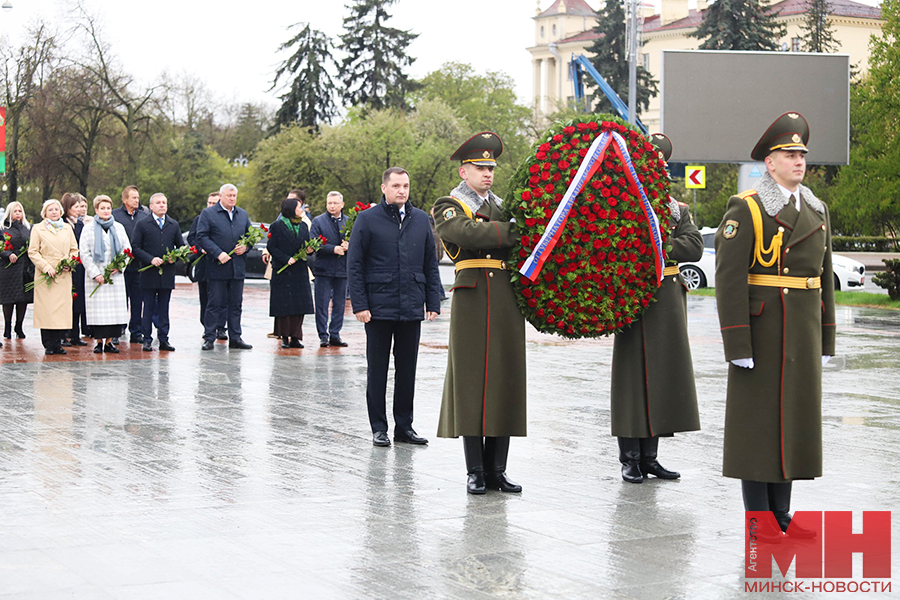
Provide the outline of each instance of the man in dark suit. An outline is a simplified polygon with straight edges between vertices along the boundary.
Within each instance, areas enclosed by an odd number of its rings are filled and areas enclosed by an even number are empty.
[[[342,231],[347,218],[342,212],[344,201],[341,192],[332,191],[328,193],[326,200],[326,212],[313,219],[310,231],[310,239],[320,236],[326,237],[326,242],[316,254],[316,260],[312,269],[315,276],[315,309],[316,325],[321,347],[337,346],[346,348],[347,344],[340,338],[346,301],[347,281],[346,252],[350,243],[345,241]],[[333,302],[330,325],[328,324],[329,306]]]
[[[203,350],[212,350],[218,328],[224,327],[227,321],[230,348],[249,349],[253,347],[242,340],[241,319],[243,284],[245,276],[245,254],[250,248],[238,244],[239,240],[250,228],[250,222],[246,211],[236,206],[238,190],[233,184],[225,184],[220,189],[220,199],[218,203],[204,210],[200,215],[197,228],[197,243],[208,255],[207,275],[208,295]]]
[[[398,167],[392,167],[384,171],[382,185],[383,198],[380,205],[358,214],[349,246],[348,269],[352,305],[356,318],[365,325],[367,340],[367,407],[375,446],[390,446],[386,413],[386,386],[392,342],[395,365],[395,377],[393,410],[395,426],[394,441],[415,444],[427,444],[427,440],[417,435],[412,427],[415,374],[421,322],[425,317],[432,322],[440,312],[440,278],[433,237],[427,214],[407,204],[410,182],[408,171]]]
[[[126,269],[124,275],[127,295],[130,306],[131,316],[127,329],[131,332],[130,343],[142,343],[142,306],[143,292],[140,282],[140,275],[136,262],[132,261]],[[140,196],[138,188],[132,184],[122,190],[122,206],[112,211],[112,215],[115,220],[123,225],[130,241],[133,237],[135,226],[139,219],[149,215],[149,209],[140,205]]]
[[[153,307],[157,306],[159,347],[160,351],[175,351],[169,342],[169,304],[175,281],[174,261],[164,262],[162,257],[169,251],[184,245],[182,236],[178,222],[166,216],[167,210],[167,199],[163,193],[156,193],[150,197],[149,207],[152,214],[151,218],[144,218],[134,226],[134,235],[131,240],[133,255],[145,266],[150,265],[157,268],[150,268],[142,272],[140,281],[143,292],[143,316],[142,321],[143,351],[152,351]]]
[[[200,308],[200,318],[201,324],[205,327],[205,315],[208,302],[207,269],[207,264],[210,259],[206,255],[205,251],[198,248],[204,258],[198,262],[194,268],[194,281],[198,284],[198,288]],[[193,246],[197,246],[197,226],[199,221],[200,215],[193,219],[188,235],[187,243]],[[208,194],[207,204],[207,208],[214,206],[218,203],[220,196],[220,192],[216,191]],[[217,339],[222,340],[227,340],[227,334],[224,327],[217,330],[216,335]],[[197,260],[197,255],[193,255],[192,260]]]

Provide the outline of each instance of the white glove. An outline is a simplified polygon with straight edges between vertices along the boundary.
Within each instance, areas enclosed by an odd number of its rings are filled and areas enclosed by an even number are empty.
[[[828,355],[824,355],[821,357],[822,361],[821,364],[823,367],[831,360],[832,356]]]
[[[510,218],[509,222],[514,223],[516,223],[516,219],[513,217],[511,218]]]
[[[742,368],[753,369],[754,367],[754,362],[752,358],[743,358],[741,359],[735,359],[730,362],[735,365]]]

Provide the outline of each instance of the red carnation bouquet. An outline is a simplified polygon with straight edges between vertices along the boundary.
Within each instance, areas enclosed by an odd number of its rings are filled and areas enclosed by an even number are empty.
[[[642,134],[623,121],[608,115],[585,115],[568,122],[553,125],[511,179],[512,198],[504,204],[509,217],[515,217],[521,238],[510,254],[510,263],[518,272],[512,276],[522,314],[539,330],[571,338],[592,337],[614,334],[634,321],[648,307],[658,286],[658,273],[664,257],[669,214],[667,203],[669,181],[663,161]],[[570,186],[597,139],[605,134],[611,144],[595,157],[597,171],[584,170],[584,184],[567,213],[555,215]],[[555,243],[545,243],[552,236]]]
[[[13,251],[13,246],[11,242],[11,237],[9,233],[3,232],[3,239],[4,243],[3,250],[6,251]]]
[[[173,263],[179,260],[186,262],[190,256],[198,253],[196,246],[191,246],[185,245],[180,247],[171,249],[161,257],[164,263]],[[137,270],[140,272],[147,270],[155,265],[150,264]],[[159,274],[162,275],[163,271],[163,264],[158,267]]]
[[[322,234],[307,241],[292,258],[296,261],[302,261],[306,262],[309,254],[311,254],[321,249],[327,241],[327,240]],[[275,274],[279,274],[292,265],[290,264],[284,264]]]
[[[113,271],[123,272],[128,265],[134,258],[130,249],[126,248],[115,256],[109,264],[105,267],[103,275],[103,282],[98,284],[88,297],[92,297],[97,290],[104,284],[112,284],[113,282],[112,277]]]
[[[349,240],[352,228],[359,213],[372,207],[372,205],[361,202],[357,202],[354,206],[347,211],[347,218],[342,232],[344,240]]]
[[[70,258],[65,258],[59,261],[52,276],[46,273],[42,273],[43,280],[48,287],[54,282],[56,276],[57,276],[65,270],[74,270],[77,265],[82,263],[79,256],[75,255]],[[33,280],[25,283],[25,292],[32,291],[36,286],[37,280]]]

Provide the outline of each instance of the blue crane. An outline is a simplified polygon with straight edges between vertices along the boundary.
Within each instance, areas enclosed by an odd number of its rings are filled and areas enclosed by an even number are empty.
[[[574,86],[576,101],[582,104],[585,100],[585,96],[583,76],[585,71],[590,75],[600,89],[610,101],[614,108],[621,118],[628,120],[628,107],[594,67],[585,55],[573,55],[572,60],[569,64],[570,73]],[[636,125],[645,135],[649,132],[637,117]]]

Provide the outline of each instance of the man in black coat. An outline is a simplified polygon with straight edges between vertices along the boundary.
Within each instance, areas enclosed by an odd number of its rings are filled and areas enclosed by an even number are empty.
[[[142,219],[135,225],[134,234],[131,240],[133,254],[144,266],[153,265],[141,273],[140,281],[143,292],[143,316],[142,321],[143,351],[152,351],[152,322],[154,304],[158,311],[158,324],[159,350],[164,351],[175,351],[169,342],[169,304],[175,281],[175,268],[173,262],[164,262],[162,258],[168,251],[184,245],[182,236],[178,222],[166,216],[167,210],[167,199],[163,193],[157,193],[151,196],[149,203],[151,217]]]
[[[201,324],[205,327],[205,315],[208,302],[207,269],[207,264],[210,259],[206,255],[205,251],[199,248],[197,240],[197,226],[199,221],[200,215],[194,218],[190,227],[187,239],[187,243],[198,248],[204,258],[198,261],[194,268],[193,281],[197,283],[198,287],[200,310],[200,318]],[[207,204],[207,208],[214,206],[219,202],[220,193],[217,191],[208,194]],[[224,327],[218,329],[216,335],[217,339],[224,340],[228,338]],[[192,262],[199,258],[195,254],[192,258]]]
[[[383,198],[380,205],[359,213],[354,226],[348,254],[348,271],[352,307],[357,320],[365,324],[367,339],[367,407],[375,446],[390,446],[386,409],[386,387],[392,340],[395,369],[393,412],[395,425],[394,441],[415,444],[427,444],[427,440],[417,435],[412,427],[415,374],[421,322],[425,318],[432,322],[440,312],[440,277],[433,236],[427,214],[407,204],[410,181],[408,172],[397,166],[384,171],[382,185]]]
[[[127,329],[131,332],[130,343],[142,343],[142,307],[143,291],[140,284],[140,275],[136,262],[132,261],[126,268],[124,275],[127,295],[130,306],[131,316]],[[148,209],[140,205],[140,195],[137,186],[129,185],[122,190],[122,206],[112,211],[112,217],[123,226],[130,241],[133,237],[135,225],[142,218],[150,214]]]
[[[220,199],[218,203],[204,210],[200,215],[197,228],[197,241],[200,248],[206,251],[208,295],[203,350],[213,350],[217,329],[224,327],[227,321],[230,348],[245,349],[253,348],[242,340],[241,318],[243,285],[245,276],[245,254],[250,248],[238,244],[241,237],[250,230],[250,222],[247,212],[236,206],[238,190],[233,184],[225,184],[220,189]]]
[[[328,193],[326,200],[326,208],[327,212],[313,219],[310,231],[310,239],[320,236],[326,237],[326,242],[316,254],[316,261],[312,268],[315,278],[315,309],[316,325],[321,347],[337,346],[346,347],[346,343],[340,338],[347,292],[347,277],[346,252],[350,243],[344,240],[343,231],[347,218],[342,212],[344,201],[341,192],[333,191]],[[328,324],[329,305],[333,302],[331,320]]]

